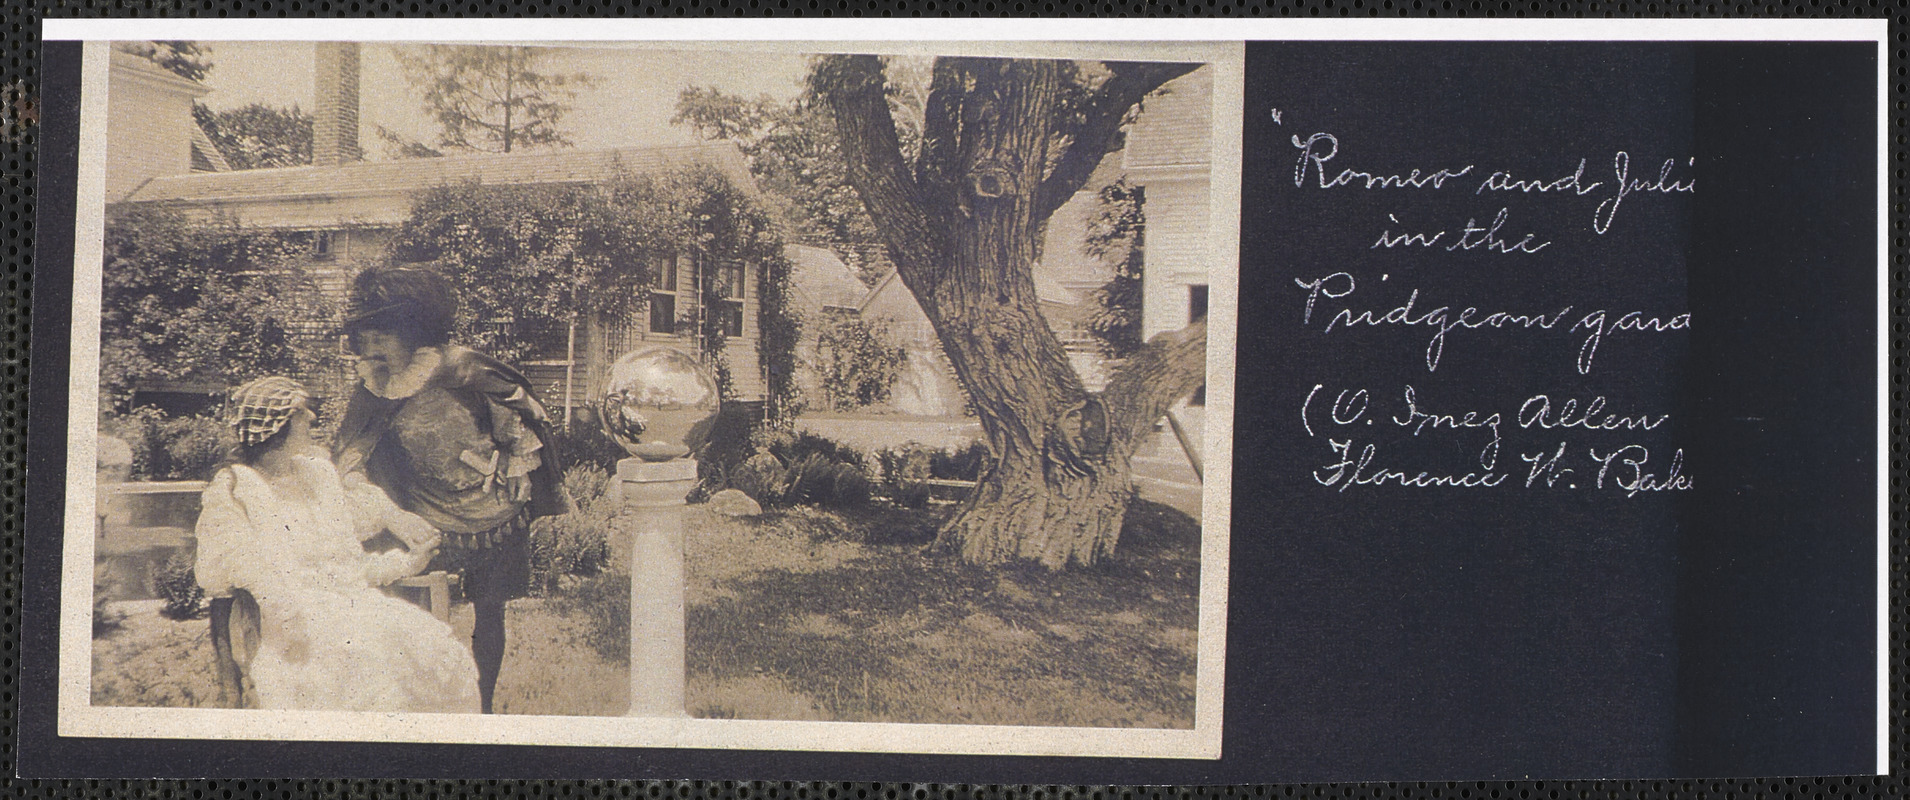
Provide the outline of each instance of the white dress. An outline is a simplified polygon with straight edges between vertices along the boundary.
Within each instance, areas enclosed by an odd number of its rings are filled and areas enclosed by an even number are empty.
[[[448,627],[423,609],[375,589],[414,572],[408,552],[367,553],[360,544],[402,512],[377,487],[359,482],[348,490],[329,460],[297,455],[294,468],[315,502],[283,497],[257,470],[240,464],[219,470],[205,491],[198,525],[197,580],[211,594],[244,588],[258,603],[261,619],[259,649],[245,671],[261,708],[470,713],[479,712],[477,673],[470,649]]]

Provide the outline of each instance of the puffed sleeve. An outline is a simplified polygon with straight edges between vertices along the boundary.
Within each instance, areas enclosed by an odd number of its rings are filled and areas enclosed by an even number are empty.
[[[348,505],[352,512],[354,532],[361,541],[370,538],[387,529],[389,519],[402,512],[383,490],[366,480],[362,473],[353,472],[343,475],[342,481]]]
[[[429,560],[417,551],[395,550],[365,555],[364,576],[367,583],[372,586],[385,586],[403,578],[418,574]]]
[[[248,588],[247,578],[255,573],[258,562],[267,556],[261,550],[252,522],[244,506],[235,495],[235,475],[229,467],[215,474],[202,496],[202,508],[195,526],[197,549],[195,568],[196,581],[211,595],[223,595],[235,588]]]
[[[350,474],[343,479],[347,504],[352,508],[355,533],[361,541],[387,530],[404,542],[408,550],[391,550],[366,555],[364,573],[367,584],[381,586],[418,573],[428,563],[428,549],[435,545],[438,534],[435,528],[418,515],[405,511],[390,500],[383,490],[365,480],[362,475]]]

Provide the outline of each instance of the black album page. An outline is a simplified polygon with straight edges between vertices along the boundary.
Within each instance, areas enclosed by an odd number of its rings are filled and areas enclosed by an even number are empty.
[[[1234,615],[1266,620],[1258,635],[1234,640],[1235,689],[1265,698],[1231,733],[1340,777],[1470,774],[1689,774],[1868,770],[1875,754],[1878,652],[1878,387],[1876,51],[1854,44],[1306,42],[1248,46],[1242,241],[1238,456],[1263,487],[1235,493],[1237,519],[1262,521],[1236,536]]]
[[[962,21],[48,20],[37,228],[19,766],[28,777],[674,778],[1104,785],[1877,774],[1889,751],[1882,86],[1883,21]]]

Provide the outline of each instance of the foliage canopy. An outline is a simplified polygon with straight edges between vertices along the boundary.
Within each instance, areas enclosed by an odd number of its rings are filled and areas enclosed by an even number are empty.
[[[325,330],[333,321],[333,311],[305,268],[311,244],[305,234],[244,229],[231,219],[190,220],[178,210],[135,204],[110,210],[105,225],[102,291],[101,386],[103,406],[123,411],[136,385],[144,381],[189,381],[225,386],[268,374],[321,374],[336,356],[312,332]]]
[[[114,49],[149,59],[159,67],[189,80],[202,81],[214,67],[208,48],[194,41],[170,40],[156,41],[125,41],[113,43]]]
[[[593,86],[594,78],[586,73],[559,73],[545,70],[556,50],[538,47],[471,45],[425,45],[420,48],[400,51],[397,58],[412,84],[421,88],[423,109],[439,124],[438,146],[455,150],[507,153],[527,148],[568,146],[572,143],[560,125],[578,89]]]
[[[1142,187],[1129,185],[1124,178],[1098,190],[1096,210],[1088,220],[1084,252],[1113,268],[1113,277],[1091,293],[1086,330],[1100,342],[1104,352],[1111,357],[1123,358],[1142,347],[1142,317],[1145,214]]]
[[[881,250],[882,236],[851,183],[833,119],[826,103],[812,90],[785,102],[764,94],[750,99],[711,87],[689,87],[679,93],[673,124],[686,125],[707,140],[735,142],[747,157],[753,174],[766,193],[782,200],[780,211],[793,237],[830,248],[854,268],[865,283],[874,286],[893,268]],[[892,57],[888,62],[896,80],[889,104],[898,121],[905,149],[920,148],[920,122],[927,92],[927,61]]]
[[[202,104],[195,103],[193,109],[194,119],[205,132],[230,166],[235,170],[299,166],[312,164],[313,119],[297,107],[283,108],[256,103],[216,112]]]
[[[570,325],[582,315],[598,314],[611,319],[634,319],[647,310],[650,284],[660,264],[681,254],[706,264],[737,260],[758,266],[756,294],[763,306],[765,329],[787,302],[787,271],[779,227],[751,196],[713,168],[697,167],[650,176],[621,173],[594,185],[490,186],[472,182],[437,187],[420,194],[392,241],[392,255],[398,261],[434,261],[462,291],[457,337],[507,362],[562,352]],[[727,369],[721,320],[710,314],[678,321],[680,331],[697,333],[705,354],[721,373]],[[793,334],[790,347],[758,349],[775,395],[778,374],[793,371]],[[700,287],[706,309],[717,298],[716,269],[702,269]]]

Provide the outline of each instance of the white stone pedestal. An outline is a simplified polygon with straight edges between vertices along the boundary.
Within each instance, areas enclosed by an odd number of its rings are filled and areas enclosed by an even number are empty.
[[[627,716],[687,718],[686,704],[684,526],[683,517],[686,498],[697,482],[697,461],[687,458],[656,463],[630,457],[618,462],[617,473],[624,512],[618,525],[629,538],[630,606],[630,704]]]

